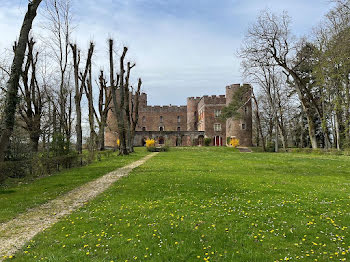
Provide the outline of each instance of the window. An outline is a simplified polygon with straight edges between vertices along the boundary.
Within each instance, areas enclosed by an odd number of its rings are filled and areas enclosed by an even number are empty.
[[[177,116],[177,122],[180,123],[181,121],[181,117],[179,116]]]
[[[221,125],[222,124],[214,124],[214,131],[221,131],[222,130]]]
[[[144,115],[142,118],[142,122],[145,123],[146,121],[146,117]]]
[[[242,130],[246,130],[246,124],[243,123],[241,126],[242,128]]]
[[[160,126],[159,129],[159,131],[164,131],[164,127],[162,126]]]
[[[181,127],[177,127],[177,131],[181,131]]]
[[[215,109],[214,111],[214,115],[216,118],[220,116],[221,114],[221,110],[219,110]]]
[[[142,131],[146,131],[146,127],[142,127]]]
[[[163,116],[160,116],[160,121],[162,124],[163,120]]]

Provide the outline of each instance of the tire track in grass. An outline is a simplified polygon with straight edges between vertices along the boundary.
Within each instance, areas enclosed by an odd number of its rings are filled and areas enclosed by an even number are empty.
[[[93,181],[87,183],[47,203],[32,209],[7,222],[0,225],[0,261],[7,257],[14,254],[18,250],[22,248],[25,244],[37,234],[48,228],[60,220],[61,218],[70,214],[109,188],[111,185],[122,177],[126,176],[134,169],[142,165],[149,159],[158,153],[152,153],[141,159],[136,161],[126,166],[109,173]]]

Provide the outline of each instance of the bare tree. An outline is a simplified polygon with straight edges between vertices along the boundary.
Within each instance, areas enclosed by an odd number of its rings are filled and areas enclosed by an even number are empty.
[[[11,68],[10,75],[9,79],[6,86],[7,94],[5,103],[4,116],[4,128],[2,131],[0,138],[0,161],[3,161],[5,157],[5,150],[8,148],[9,140],[12,134],[15,122],[15,114],[18,102],[18,98],[17,98],[19,86],[19,82],[20,76],[22,72],[22,67],[26,51],[29,33],[32,27],[33,20],[36,18],[37,10],[42,0],[34,0],[28,3],[28,9],[23,21],[19,38],[15,48],[15,52]]]
[[[290,83],[295,89],[307,118],[310,138],[312,148],[317,148],[316,130],[314,116],[314,110],[322,120],[324,116],[323,113],[319,106],[318,102],[310,88],[309,84],[305,78],[300,66],[307,59],[300,50],[301,49],[296,42],[290,32],[290,18],[285,12],[281,16],[277,16],[265,10],[258,18],[257,22],[250,28],[246,37],[244,46],[241,51],[241,56],[244,58],[248,58],[252,55],[259,61],[273,61],[273,64],[266,66],[278,66],[282,68],[287,75],[291,77]],[[327,130],[323,130],[327,140],[329,140]]]
[[[82,153],[82,124],[81,105],[81,101],[86,81],[88,74],[90,66],[91,67],[93,51],[94,51],[94,45],[91,41],[89,49],[84,72],[82,73],[79,72],[80,56],[80,52],[78,49],[76,44],[70,44],[72,50],[73,56],[74,75],[75,89],[75,102],[76,122],[76,134],[77,138],[76,149],[79,153]],[[80,79],[80,85],[78,84]]]
[[[257,136],[258,138],[260,134],[260,136],[262,141],[262,147],[264,152],[266,151],[265,138],[263,133],[263,129],[262,128],[260,115],[258,102],[256,97],[255,96],[254,92],[252,90],[252,98],[254,102],[255,106],[256,113],[257,131]],[[259,143],[257,143],[257,146],[259,146]]]
[[[24,123],[23,128],[28,131],[32,146],[33,152],[38,152],[39,141],[41,134],[41,118],[42,116],[44,103],[43,99],[43,92],[39,86],[37,78],[37,70],[36,70],[38,59],[39,53],[36,51],[34,55],[34,47],[35,43],[33,39],[28,40],[28,49],[26,62],[23,71],[21,75],[22,76],[23,88],[20,84],[20,90],[22,101],[19,107],[19,112]]]
[[[142,81],[140,77],[138,80],[138,84],[137,91],[136,89],[134,96],[133,93],[134,93],[133,90],[131,91],[132,97],[130,107],[131,105],[131,113],[130,111],[131,122],[130,141],[129,140],[130,146],[131,153],[132,152],[134,152],[134,140],[136,127],[138,123],[139,119],[139,102],[141,91]]]
[[[59,124],[60,132],[69,136],[70,132],[70,127],[72,118],[71,113],[71,99],[72,92],[69,87],[69,65],[70,39],[73,29],[72,23],[71,2],[70,0],[46,0],[46,9],[44,15],[48,21],[42,26],[50,33],[45,42],[52,52],[52,56],[59,66],[59,88],[58,92],[59,118]],[[70,136],[65,138],[69,140]]]
[[[130,109],[133,97],[131,96],[130,98],[130,90],[129,85],[131,69],[135,67],[137,65],[135,64],[131,65],[130,61],[127,64],[127,71],[125,79],[124,91],[125,97],[124,103],[124,107],[126,119],[126,147],[129,152],[132,152],[132,129],[131,131],[132,125],[132,117],[131,113],[132,113]]]
[[[107,124],[107,119],[109,111],[111,108],[112,94],[110,90],[109,90],[107,86],[107,82],[104,77],[104,73],[101,69],[99,79],[99,89],[98,110],[98,115],[94,109],[95,116],[98,123],[99,128],[98,137],[98,148],[101,152],[105,149],[105,145],[104,141],[105,139],[104,135],[105,131],[105,128]]]
[[[88,77],[86,83],[86,85],[84,85],[86,95],[88,102],[89,119],[90,133],[90,144],[92,150],[96,147],[96,141],[97,135],[95,131],[95,112],[93,96],[92,74],[92,66],[90,62],[88,69]],[[91,43],[92,48],[93,48],[93,44]]]
[[[125,155],[129,154],[129,153],[126,147],[126,136],[125,121],[126,117],[124,103],[125,99],[124,80],[125,69],[124,68],[124,61],[126,54],[128,50],[127,47],[123,47],[123,52],[120,58],[120,71],[117,75],[117,79],[115,83],[114,76],[113,45],[114,44],[113,39],[109,39],[109,49],[110,71],[110,82],[113,101],[113,105],[112,110],[115,115],[117,121],[119,142],[120,140],[119,152],[121,155]]]

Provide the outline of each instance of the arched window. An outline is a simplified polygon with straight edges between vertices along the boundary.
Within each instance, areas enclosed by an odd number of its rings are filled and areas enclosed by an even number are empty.
[[[177,131],[181,131],[181,127],[177,127]]]
[[[179,116],[177,116],[177,122],[180,123],[181,121],[181,117]]]
[[[160,116],[160,123],[163,123],[163,116]]]
[[[144,115],[142,118],[142,122],[145,123],[146,121],[146,117]]]

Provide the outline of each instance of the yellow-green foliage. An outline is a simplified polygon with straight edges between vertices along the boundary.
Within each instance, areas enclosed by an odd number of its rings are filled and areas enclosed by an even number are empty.
[[[155,145],[155,140],[153,139],[147,139],[146,142],[146,146],[147,148],[152,147],[156,146]]]
[[[239,139],[233,138],[230,140],[230,145],[235,148],[239,146]]]

